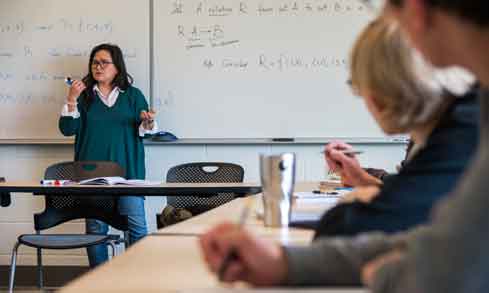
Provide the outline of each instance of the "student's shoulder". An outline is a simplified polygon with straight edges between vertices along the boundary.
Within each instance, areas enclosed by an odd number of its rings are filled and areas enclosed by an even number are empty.
[[[473,91],[461,97],[455,98],[445,112],[433,131],[428,140],[428,144],[432,140],[436,141],[441,138],[446,137],[451,137],[459,135],[466,136],[472,136],[476,133],[478,133],[480,112],[479,98]]]

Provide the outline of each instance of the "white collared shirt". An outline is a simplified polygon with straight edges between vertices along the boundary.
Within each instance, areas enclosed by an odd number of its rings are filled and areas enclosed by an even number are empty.
[[[117,100],[119,93],[122,93],[125,92],[118,87],[117,86],[113,88],[113,89],[109,94],[108,96],[104,96],[100,89],[99,90],[98,85],[94,85],[93,89],[98,95],[103,103],[109,108],[113,106]]]
[[[93,89],[97,94],[101,101],[108,107],[113,107],[117,100],[120,93],[125,92],[117,87],[116,87],[110,92],[108,96],[104,96],[96,84]],[[74,111],[70,112],[66,103],[61,110],[61,116],[66,117],[72,117],[77,120],[80,116],[80,114],[77,107],[75,107]],[[143,137],[147,134],[155,134],[158,130],[157,122],[154,120],[153,128],[150,130],[145,129],[142,124],[139,127],[139,136]]]

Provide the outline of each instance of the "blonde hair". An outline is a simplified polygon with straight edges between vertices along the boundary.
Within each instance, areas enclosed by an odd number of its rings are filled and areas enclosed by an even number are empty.
[[[378,104],[382,105],[384,110],[382,120],[388,124],[390,132],[395,133],[408,132],[417,126],[425,124],[439,118],[448,104],[453,100],[446,96],[451,96],[444,85],[443,76],[450,75],[450,80],[454,82],[460,80],[461,93],[470,89],[471,83],[463,81],[472,79],[461,73],[455,73],[451,70],[436,70],[424,61],[420,54],[413,49],[402,36],[398,24],[388,19],[379,18],[368,25],[358,38],[352,50],[350,67],[352,86],[360,93],[371,93]]]

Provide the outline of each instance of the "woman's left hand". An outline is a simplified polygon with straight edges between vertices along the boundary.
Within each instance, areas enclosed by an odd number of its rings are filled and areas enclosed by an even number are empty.
[[[153,129],[154,123],[154,119],[157,113],[152,110],[149,111],[141,111],[140,115],[140,119],[144,128],[144,129],[149,130]]]

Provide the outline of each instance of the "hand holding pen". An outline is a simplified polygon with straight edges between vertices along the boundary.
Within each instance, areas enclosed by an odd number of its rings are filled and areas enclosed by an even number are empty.
[[[281,284],[286,277],[287,271],[287,263],[281,247],[275,243],[261,239],[245,230],[241,225],[226,222],[218,225],[205,234],[201,236],[200,243],[202,254],[211,271],[217,274],[220,280],[225,282],[244,281],[256,285],[267,286]],[[244,219],[243,211],[241,218]]]
[[[232,246],[228,253],[224,258],[218,271],[218,277],[220,281],[224,281],[224,277],[232,262],[239,261],[239,256],[237,250],[233,247]],[[243,228],[249,213],[251,199],[248,199],[246,205],[242,211],[239,221],[238,226],[239,228]]]
[[[381,181],[367,173],[361,166],[354,154],[359,153],[354,150],[352,146],[343,142],[336,141],[327,145],[325,151],[325,158],[329,169],[341,175],[341,181],[343,185],[357,187],[357,186],[376,185],[382,185]]]
[[[341,171],[342,167],[341,164],[341,160],[336,160],[332,157],[338,154],[336,153],[342,153],[347,156],[354,158],[355,155],[363,152],[354,150],[352,146],[346,143],[339,141],[333,141],[327,145],[324,151],[323,151],[329,170],[336,172]]]
[[[74,80],[70,77],[66,77],[65,82],[70,87],[66,103],[68,105],[68,109],[70,112],[74,111],[77,104],[76,100],[86,88],[86,86],[83,82],[83,81],[78,80]]]

